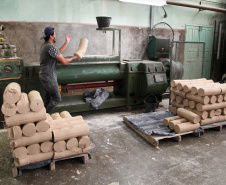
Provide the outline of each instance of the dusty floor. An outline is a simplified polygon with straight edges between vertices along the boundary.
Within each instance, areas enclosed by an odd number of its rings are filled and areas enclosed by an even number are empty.
[[[142,108],[136,108],[130,111],[122,107],[118,108],[89,112],[85,112],[81,114],[89,125],[91,132],[90,136],[92,141],[91,149],[90,151],[92,158],[88,164],[83,164],[81,159],[72,159],[56,162],[56,171],[50,171],[48,167],[31,170],[24,170],[21,177],[13,178],[12,176],[9,155],[10,151],[9,142],[6,137],[6,132],[0,130],[0,184],[8,185],[27,184],[63,184],[67,185],[71,184],[88,185],[118,185],[149,185],[147,184],[156,185],[171,184],[182,185],[189,184],[222,185],[226,184],[226,129],[224,126],[223,131],[208,130],[199,138],[192,135],[182,136],[182,142],[177,142],[174,140],[168,139],[160,141],[160,145],[157,149],[129,128],[122,122],[122,118],[127,115],[138,114],[146,111]],[[165,110],[168,103],[166,98],[160,105],[159,110]]]

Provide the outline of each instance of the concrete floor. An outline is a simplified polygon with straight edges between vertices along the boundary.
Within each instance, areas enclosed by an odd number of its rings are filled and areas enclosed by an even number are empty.
[[[213,130],[208,130],[199,138],[192,135],[188,135],[182,136],[182,142],[177,142],[171,139],[161,140],[159,148],[153,146],[125,125],[122,121],[123,116],[137,114],[145,112],[143,108],[136,108],[130,111],[122,107],[111,109],[80,113],[89,125],[91,132],[90,136],[92,141],[90,153],[92,158],[88,164],[83,164],[81,159],[72,159],[56,162],[56,171],[50,171],[48,167],[31,170],[24,170],[21,177],[13,178],[9,158],[9,142],[6,137],[6,132],[0,130],[0,184],[9,185],[26,184],[64,184],[68,185],[72,184],[87,185],[118,185],[141,185],[156,184],[161,185],[166,184],[183,185],[187,184],[226,185],[226,131],[225,127],[221,132]],[[165,110],[169,101],[165,99],[157,110]]]

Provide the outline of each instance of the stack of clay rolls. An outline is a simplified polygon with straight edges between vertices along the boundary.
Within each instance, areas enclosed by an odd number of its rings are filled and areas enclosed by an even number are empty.
[[[170,129],[175,131],[177,134],[182,133],[194,130],[199,128],[200,126],[200,120],[201,120],[200,116],[190,111],[183,108],[178,108],[177,111],[177,115],[179,116],[175,116],[167,118],[164,119],[163,122],[165,126],[169,126]]]
[[[57,159],[75,155],[78,154],[84,153],[88,153],[89,151],[90,144],[90,140],[88,136],[89,134],[89,129],[88,124],[84,122],[82,116],[80,116],[72,117],[69,112],[65,111],[62,111],[64,112],[51,114],[51,116],[48,116],[50,127],[53,133],[53,141],[54,159]]]
[[[85,55],[88,45],[88,39],[84,38],[81,38],[80,41],[79,47],[75,53],[74,52],[74,56],[78,56],[81,60],[84,55]]]

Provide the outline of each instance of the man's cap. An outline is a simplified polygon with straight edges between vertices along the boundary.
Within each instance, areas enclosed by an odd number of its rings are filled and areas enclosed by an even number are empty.
[[[44,39],[46,37],[54,33],[54,28],[50,27],[46,27],[44,30],[43,35],[44,36],[39,39]]]

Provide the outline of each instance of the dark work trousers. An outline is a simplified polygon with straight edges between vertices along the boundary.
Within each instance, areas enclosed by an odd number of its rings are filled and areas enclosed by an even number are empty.
[[[46,93],[45,100],[45,104],[46,112],[50,114],[52,114],[51,113],[55,107],[61,100],[61,96],[59,91],[58,82],[54,79],[47,75],[43,74],[39,74],[39,78],[44,88]]]

